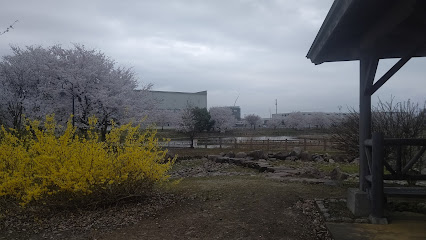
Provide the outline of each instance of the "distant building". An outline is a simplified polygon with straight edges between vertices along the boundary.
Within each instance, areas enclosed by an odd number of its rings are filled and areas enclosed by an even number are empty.
[[[324,112],[292,112],[290,113],[284,113],[272,114],[272,120],[279,120],[282,126],[293,128],[321,128],[328,127],[334,122],[340,121],[342,119],[348,114],[346,113]]]
[[[148,97],[149,101],[152,101],[152,107],[153,107],[144,122],[147,125],[151,124],[155,124],[157,128],[164,129],[176,128],[181,118],[182,109],[183,110],[189,107],[207,108],[207,91],[195,92],[196,93],[182,92],[160,91],[148,91]]]
[[[180,92],[158,91],[149,91],[151,95],[152,99],[153,99],[158,103],[157,107],[161,110],[175,111],[179,111],[184,109],[188,107],[188,106],[202,108],[207,108],[207,91],[195,92],[196,93]]]
[[[240,121],[241,119],[241,108],[238,106],[226,106],[226,108],[230,108],[232,110],[232,114],[233,114],[236,120]]]

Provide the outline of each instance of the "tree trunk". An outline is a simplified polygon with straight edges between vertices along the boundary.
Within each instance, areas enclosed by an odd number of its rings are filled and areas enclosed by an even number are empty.
[[[102,124],[101,131],[101,141],[105,141],[106,140],[106,136],[108,124],[108,121],[106,120],[104,120]]]
[[[22,120],[23,108],[22,103],[16,103],[16,105],[9,103],[8,110],[13,119],[12,122],[13,127],[19,134],[21,130]]]

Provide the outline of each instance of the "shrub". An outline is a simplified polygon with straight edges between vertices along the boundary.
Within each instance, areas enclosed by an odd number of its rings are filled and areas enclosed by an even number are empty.
[[[29,203],[56,204],[84,204],[96,202],[108,203],[113,202],[125,197],[143,194],[150,190],[153,184],[168,179],[167,173],[176,159],[164,162],[164,158],[167,152],[161,149],[155,136],[156,130],[148,130],[141,132],[138,127],[133,127],[129,124],[118,127],[114,126],[106,137],[106,141],[101,142],[94,128],[97,121],[94,117],[90,119],[90,128],[87,132],[86,137],[80,137],[75,134],[75,130],[69,122],[64,132],[55,137],[57,127],[53,116],[47,116],[43,126],[37,121],[30,122],[26,126],[27,134],[18,138],[13,130],[7,131],[2,126],[0,142],[0,195],[18,202],[23,206]]]
[[[392,99],[391,101],[385,103],[380,100],[376,106],[372,108],[372,132],[383,132],[386,138],[413,138],[424,137],[423,132],[425,128],[426,118],[426,113],[425,108],[413,103],[410,100],[394,104]],[[337,143],[337,148],[350,154],[353,156],[359,156],[359,113],[352,109],[345,119],[339,123],[335,123],[332,129],[333,137],[333,141]],[[403,158],[406,160],[412,157],[414,152],[412,147],[406,146],[401,149]],[[396,147],[385,147],[385,153],[388,159],[394,160],[396,156]]]

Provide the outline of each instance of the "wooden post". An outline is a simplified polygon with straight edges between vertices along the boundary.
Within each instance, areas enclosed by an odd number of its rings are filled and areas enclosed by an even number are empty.
[[[384,214],[384,199],[383,176],[384,168],[383,170],[384,152],[384,137],[382,133],[373,133],[372,142],[372,169],[371,176],[372,174],[371,191],[371,216],[374,218],[383,218]]]
[[[220,137],[219,140],[219,144],[221,150],[222,148],[222,138]]]
[[[288,141],[289,140],[285,139],[285,150],[287,153],[288,149]]]
[[[371,94],[367,93],[367,90],[373,86],[374,78],[378,65],[379,59],[374,57],[371,52],[366,52],[366,54],[360,58],[360,90],[359,94],[360,100],[360,111],[359,115],[360,119],[359,126],[359,152],[360,156],[359,175],[359,186],[361,191],[366,191],[368,184],[365,177],[369,174],[368,162],[366,154],[364,141],[371,138]]]
[[[237,149],[237,140],[238,139],[234,138],[234,148]]]
[[[208,139],[206,139],[205,142],[205,148],[207,149],[208,148],[207,143]]]
[[[402,174],[402,147],[403,146],[399,145],[397,147],[397,151],[396,168],[396,172],[398,176],[401,176]]]
[[[304,149],[306,152],[307,148],[307,140],[308,139],[304,138]]]
[[[326,138],[323,138],[323,143],[324,149],[323,147],[324,151],[327,151],[327,142]]]

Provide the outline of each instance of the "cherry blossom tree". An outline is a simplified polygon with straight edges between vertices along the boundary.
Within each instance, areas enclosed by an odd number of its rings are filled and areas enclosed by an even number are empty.
[[[306,124],[305,119],[302,113],[300,112],[292,112],[287,116],[285,120],[285,124],[287,127],[297,129],[305,127]]]
[[[23,115],[30,118],[37,118],[49,113],[54,113],[58,121],[66,121],[72,114],[77,127],[83,129],[87,127],[89,117],[94,115],[99,119],[98,123],[103,137],[112,121],[120,123],[145,116],[153,107],[147,93],[151,85],[142,86],[140,91],[135,91],[138,84],[134,73],[131,68],[117,67],[115,62],[99,51],[87,49],[81,45],[76,45],[72,48],[65,49],[58,45],[47,48],[37,47],[27,47],[23,49],[12,47],[13,55],[5,56],[0,64],[0,83],[2,87],[0,106],[6,114],[5,118],[10,119],[14,127],[19,126]]]
[[[321,112],[317,112],[319,113],[314,113],[311,118],[311,126],[323,129],[324,128],[328,128],[331,126],[332,122],[332,120],[330,116],[325,113]]]
[[[283,120],[277,118],[273,118],[271,119],[267,122],[267,126],[270,128],[276,129],[277,128],[281,126],[283,122]]]
[[[201,108],[195,107],[195,108],[189,105],[185,109],[181,111],[181,115],[177,129],[179,131],[186,134],[190,138],[191,144],[191,148],[194,148],[194,141],[196,134],[205,131],[210,131],[214,124],[209,113],[206,108]]]
[[[54,79],[52,77],[52,61],[54,61],[54,56],[51,55],[49,50],[44,49],[40,47],[27,47],[26,51],[16,47],[12,47],[13,55],[4,56],[0,64],[0,107],[3,113],[3,122],[9,126],[19,130],[22,125],[23,116],[31,118],[37,118],[45,114],[45,111],[49,110],[53,99],[52,91],[46,91],[54,85]]]
[[[256,129],[256,125],[261,123],[261,117],[257,115],[253,114],[250,114],[246,116],[245,119],[250,126],[253,126],[254,129]]]
[[[190,139],[191,143],[190,147],[194,149],[194,139],[197,133],[196,122],[195,115],[192,107],[188,106],[188,107],[181,111],[180,118],[178,124],[177,130],[181,132],[186,134]]]
[[[232,112],[232,110],[228,107],[211,107],[209,110],[210,116],[211,114],[211,119],[215,122],[214,127],[220,131],[223,132],[227,129],[228,129],[232,128],[235,124],[236,123],[236,119]]]
[[[170,127],[175,127],[177,126],[179,122],[181,117],[181,113],[179,111],[160,109],[154,109],[149,115],[147,120],[145,121],[149,124],[153,124],[157,126],[157,127],[161,127],[161,130],[163,130],[165,126]]]

